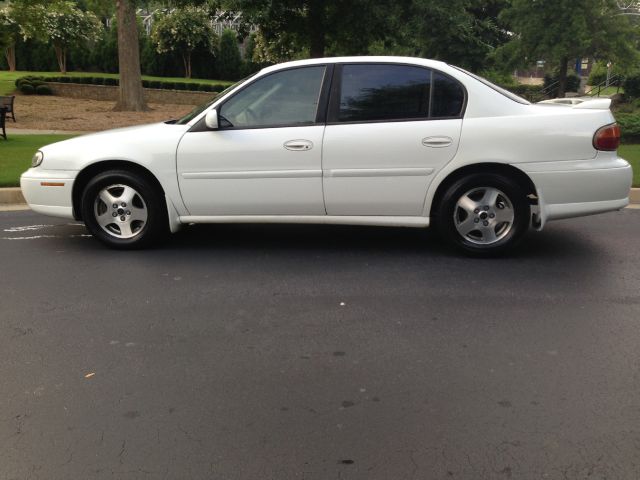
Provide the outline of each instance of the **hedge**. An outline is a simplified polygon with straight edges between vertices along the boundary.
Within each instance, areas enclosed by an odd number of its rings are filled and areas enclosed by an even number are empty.
[[[118,79],[109,77],[81,77],[61,76],[41,77],[27,76],[16,79],[15,83],[16,87],[22,91],[21,86],[24,82],[30,84],[35,90],[38,86],[43,85],[47,82],[99,85],[114,86],[120,85]],[[213,84],[193,83],[153,80],[143,80],[143,88],[149,88],[171,90],[182,90],[206,92],[222,92],[227,86],[220,84]]]
[[[621,137],[624,142],[635,142],[640,141],[640,114],[636,113],[615,113],[616,120],[621,130]]]
[[[627,77],[624,83],[624,91],[626,96],[633,99],[640,98],[640,74],[636,74]]]

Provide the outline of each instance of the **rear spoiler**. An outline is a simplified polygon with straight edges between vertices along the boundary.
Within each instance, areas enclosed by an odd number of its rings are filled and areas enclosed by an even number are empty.
[[[606,110],[610,109],[611,103],[611,99],[607,98],[597,98],[599,99],[589,100],[578,104],[571,107],[574,109],[587,109]]]

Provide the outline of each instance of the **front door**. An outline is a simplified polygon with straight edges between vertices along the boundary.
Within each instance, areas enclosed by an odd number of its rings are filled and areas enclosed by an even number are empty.
[[[325,122],[317,117],[326,67],[321,65],[283,70],[258,78],[218,106],[220,129],[215,131],[193,131],[184,135],[177,149],[177,173],[182,196],[189,213],[194,216],[237,215],[325,215],[322,187],[322,142]]]

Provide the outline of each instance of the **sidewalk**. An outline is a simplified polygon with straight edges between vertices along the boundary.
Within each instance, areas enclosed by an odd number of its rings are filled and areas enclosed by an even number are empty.
[[[80,135],[94,133],[96,132],[91,131],[77,131],[55,130],[50,130],[28,129],[20,129],[7,127],[6,130],[8,136],[13,135],[33,135],[42,134],[46,135],[50,134],[73,135]]]

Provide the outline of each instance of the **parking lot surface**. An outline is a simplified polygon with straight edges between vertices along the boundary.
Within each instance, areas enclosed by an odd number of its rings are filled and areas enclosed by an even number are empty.
[[[490,260],[469,259],[447,249],[429,231],[361,227],[228,225],[190,227],[155,250],[122,252],[104,249],[80,224],[24,212],[0,212],[0,479],[446,479],[640,479],[640,209],[614,213],[553,223],[543,233],[531,233],[512,256]]]

